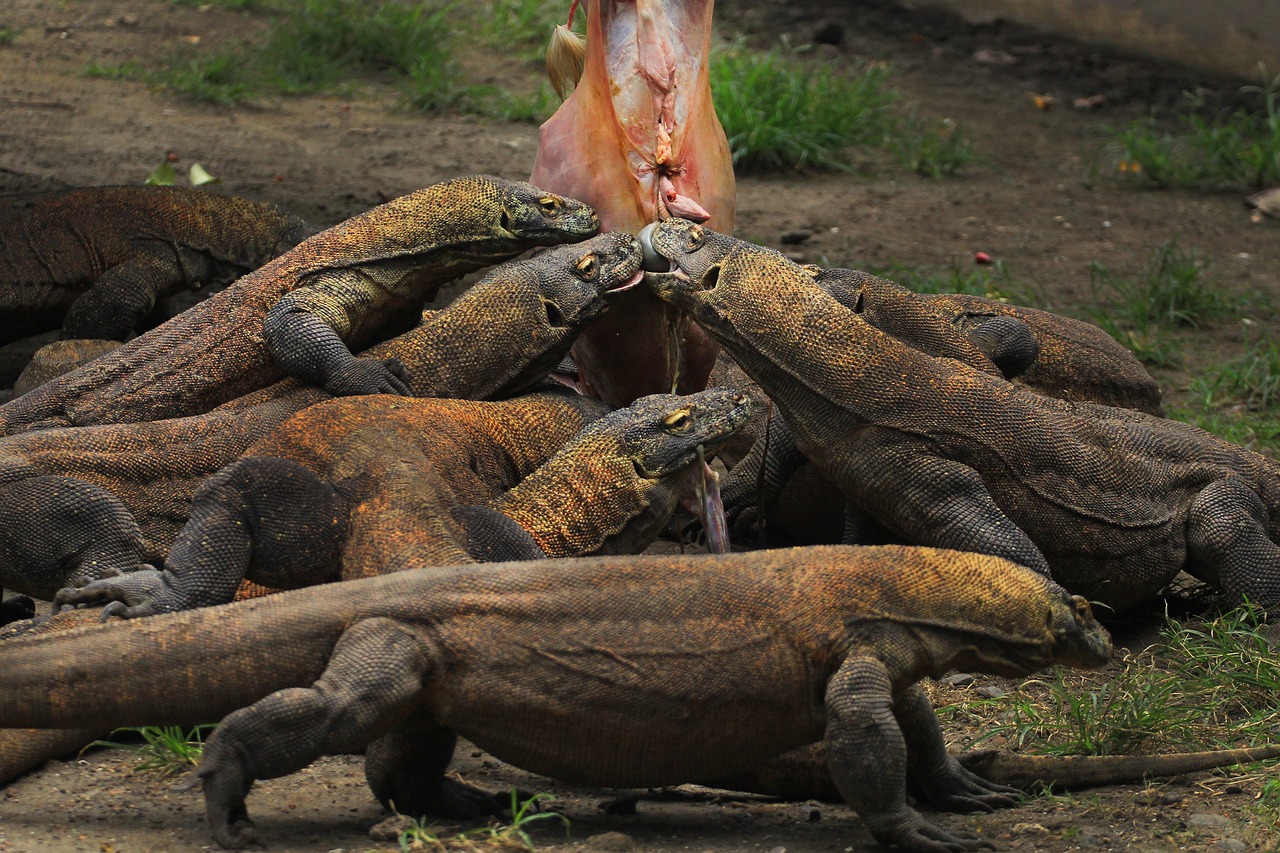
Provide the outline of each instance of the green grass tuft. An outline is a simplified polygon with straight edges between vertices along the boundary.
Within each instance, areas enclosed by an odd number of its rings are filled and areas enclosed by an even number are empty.
[[[883,65],[872,65],[855,77],[840,76],[826,68],[798,62],[795,53],[778,49],[761,54],[735,49],[719,53],[711,59],[710,79],[717,112],[727,136],[735,165],[743,169],[850,168],[846,156],[851,146],[881,142],[889,124],[889,108],[895,96],[885,85],[887,71]]]
[[[15,40],[22,32],[21,28],[8,27],[0,26],[0,47]]]
[[[1280,182],[1280,76],[1263,85],[1244,87],[1243,92],[1257,96],[1256,107],[1204,116],[1200,99],[1189,95],[1189,108],[1175,117],[1171,124],[1152,118],[1132,122],[1121,129],[1104,129],[1111,139],[1104,147],[1119,178],[1142,185],[1164,187],[1184,187],[1199,186],[1223,188],[1266,187]]]
[[[1280,718],[1280,663],[1263,633],[1262,612],[1243,606],[1210,620],[1182,623],[1169,619],[1160,634],[1160,643],[1119,662],[1120,671],[1103,681],[1089,674],[1058,668],[978,710],[996,710],[997,721],[987,724],[984,740],[1001,735],[1018,747],[1037,740],[1036,751],[1048,754],[1118,754],[1152,752],[1170,748],[1182,750],[1212,749],[1271,741]]]
[[[913,110],[909,110],[898,127],[887,136],[887,144],[903,167],[929,178],[940,178],[953,176],[974,158],[973,145],[963,130],[957,123],[950,119],[931,122],[919,117]]]
[[[458,851],[465,853],[502,850],[533,851],[535,846],[528,830],[532,825],[541,821],[560,820],[567,829],[570,821],[559,813],[538,811],[540,803],[552,801],[556,798],[548,794],[535,794],[522,802],[513,788],[511,792],[511,822],[504,824],[496,823],[492,825],[468,830],[452,835],[445,835],[427,821],[416,819],[400,835],[398,841],[401,853]]]
[[[989,265],[962,264],[959,260],[954,260],[948,267],[895,265],[872,271],[876,275],[894,281],[915,292],[928,294],[957,293],[984,297],[1001,301],[1010,301],[1020,289],[1001,260]]]
[[[246,66],[240,47],[226,47],[211,53],[200,53],[193,57],[181,56],[173,58],[167,67],[147,78],[179,95],[195,102],[224,106],[235,106],[251,104],[262,98],[263,89],[251,66]]]
[[[105,64],[97,62],[89,62],[82,71],[83,76],[93,79],[126,80],[148,80],[148,73],[142,65],[134,62],[127,62],[116,64]]]
[[[138,770],[159,772],[163,774],[175,774],[187,771],[198,764],[203,752],[204,743],[203,739],[204,733],[213,728],[213,724],[205,724],[186,730],[179,726],[157,727],[129,727],[117,729],[111,734],[128,733],[139,736],[142,740],[141,744],[124,743],[106,740],[94,741],[96,745],[135,751],[139,754]]]
[[[1183,249],[1174,239],[1153,251],[1146,272],[1138,279],[1123,278],[1112,273],[1096,261],[1090,264],[1091,300],[1090,319],[1101,328],[1126,345],[1142,360],[1155,365],[1176,364],[1179,347],[1167,331],[1179,327],[1198,327],[1207,322],[1223,319],[1239,308],[1239,301],[1227,297],[1208,273],[1209,265],[1194,249]]]

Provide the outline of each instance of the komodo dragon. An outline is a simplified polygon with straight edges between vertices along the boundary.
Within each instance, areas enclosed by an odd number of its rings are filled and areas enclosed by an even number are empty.
[[[355,358],[347,347],[368,345],[380,328],[398,315],[416,314],[445,281],[516,255],[533,246],[577,242],[597,232],[599,222],[592,208],[524,184],[486,176],[468,176],[440,183],[394,200],[324,231],[210,298],[116,350],[0,406],[0,435],[48,427],[148,421],[201,413],[292,374],[337,396],[381,392],[408,393],[399,364],[374,358]]]
[[[1106,333],[1089,324],[1037,310],[959,294],[919,295],[893,282],[857,270],[804,267],[815,275],[815,280],[845,308],[860,313],[871,325],[930,355],[954,358],[989,374],[993,364],[1003,376],[1038,392],[1067,400],[1119,405],[1161,415],[1159,387],[1134,357]],[[839,542],[843,527],[842,499],[838,487],[804,462],[781,418],[756,417],[749,432],[755,440],[749,450],[731,447],[722,457],[732,470],[723,487],[725,511],[740,541],[745,539],[752,524],[762,516],[777,530],[804,543]],[[742,372],[724,355],[713,372],[716,383],[751,389],[733,374]]]
[[[1232,604],[1248,599],[1266,608],[1280,603],[1280,465],[1191,426],[1128,410],[1060,401],[1027,391],[948,359],[932,358],[880,331],[832,299],[806,272],[776,252],[716,234],[694,224],[670,220],[652,231],[652,246],[675,270],[648,275],[655,289],[714,335],[777,405],[802,452],[843,489],[853,541],[900,538],[909,542],[994,554],[1021,563],[1119,611],[1149,599],[1182,569],[1222,589]]]
[[[301,411],[202,486],[163,571],[148,568],[59,593],[56,604],[108,604],[102,614],[131,618],[230,602],[244,579],[269,588],[285,589],[388,573],[410,567],[533,558],[639,553],[655,539],[675,511],[685,480],[700,466],[699,447],[711,453],[748,420],[748,399],[737,391],[713,389],[688,396],[652,395],[591,422],[605,404],[567,392],[492,403],[373,396],[333,400]],[[563,433],[566,425],[589,421],[572,440]],[[515,487],[499,496],[495,487],[504,480]],[[564,444],[553,457],[547,445]]]
[[[321,230],[276,206],[192,188],[149,186],[98,186],[43,193],[25,193],[0,197],[0,344],[61,327],[66,337],[124,340],[161,300],[182,291],[227,282],[257,268]]]
[[[366,775],[377,798],[407,814],[475,815],[477,801],[444,773],[459,734],[513,765],[569,782],[614,786],[656,786],[746,771],[789,749],[825,739],[835,782],[878,841],[910,850],[941,851],[990,845],[929,823],[905,802],[908,776],[937,808],[966,811],[1014,804],[1007,792],[965,771],[947,753],[928,699],[915,682],[955,667],[1013,676],[1054,664],[1097,666],[1110,659],[1110,640],[1081,597],[1071,597],[1045,577],[998,558],[923,548],[834,546],[715,556],[598,557],[410,571],[299,590],[242,602],[0,643],[0,726],[70,727],[197,723],[229,713],[207,743],[200,769],[211,828],[219,844],[236,849],[259,839],[244,803],[253,780],[293,773],[324,753],[367,747]]]
[[[815,269],[817,283],[847,308],[865,313],[870,323],[910,343],[919,320],[914,313],[895,327],[881,318],[891,313],[900,313],[903,301],[900,290],[948,321],[956,331],[971,339],[999,365],[1005,376],[1032,390],[1059,399],[1133,409],[1162,417],[1161,389],[1136,357],[1106,332],[1092,324],[1037,309],[961,293],[915,294],[894,283],[861,271],[840,268]],[[1027,333],[1035,340],[1030,347],[1024,337]],[[915,347],[939,356],[922,345]]]
[[[57,590],[163,558],[190,513],[190,501],[199,485],[294,413],[330,397],[324,390],[290,379],[201,415],[155,422],[34,431],[0,439],[0,585],[43,598],[51,598]],[[613,232],[496,268],[443,310],[427,313],[418,329],[370,349],[365,355],[375,359],[396,358],[407,366],[410,389],[415,396],[498,398],[529,389],[558,364],[582,329],[612,306],[615,293],[639,283],[640,250],[634,236]],[[566,440],[577,427],[561,434]]]

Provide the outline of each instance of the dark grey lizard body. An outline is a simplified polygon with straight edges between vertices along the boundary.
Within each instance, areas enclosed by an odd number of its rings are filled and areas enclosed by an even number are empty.
[[[0,344],[62,326],[67,337],[124,340],[160,300],[184,290],[226,283],[265,264],[320,230],[275,206],[192,188],[148,186],[102,186],[0,197]]]

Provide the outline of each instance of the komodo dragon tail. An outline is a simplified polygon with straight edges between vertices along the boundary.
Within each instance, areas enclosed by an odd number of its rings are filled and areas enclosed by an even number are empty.
[[[1280,758],[1280,744],[1254,748],[1160,755],[1059,756],[1012,754],[993,749],[973,750],[956,754],[955,758],[968,770],[990,781],[1025,789],[1040,785],[1061,789],[1080,789],[1105,785],[1135,783],[1148,778],[1162,778],[1235,765]],[[828,802],[844,802],[828,772],[825,745],[818,743],[780,755],[757,771],[709,781],[708,786],[761,794],[787,800],[815,799]]]
[[[1137,782],[1147,778],[1162,778],[1234,765],[1251,763],[1280,757],[1280,744],[1247,749],[1236,749],[1160,755],[1071,756],[1017,755],[994,750],[977,750],[960,753],[956,757],[967,769],[987,779],[1027,790],[1038,784],[1063,789],[1077,789],[1107,785]]]
[[[281,688],[310,685],[322,674],[332,648],[355,615],[355,605],[338,594],[318,594],[314,588],[302,596],[283,594],[246,602],[15,639],[0,643],[0,727],[91,728],[136,725],[192,725],[216,720]]]

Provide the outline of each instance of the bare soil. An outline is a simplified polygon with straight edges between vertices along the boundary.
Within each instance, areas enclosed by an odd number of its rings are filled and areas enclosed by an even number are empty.
[[[805,45],[824,21],[842,25],[841,43],[817,48],[851,67],[883,59],[895,68],[894,84],[924,115],[959,120],[974,140],[981,159],[950,180],[928,181],[865,154],[867,172],[740,176],[739,234],[807,261],[868,267],[970,264],[977,250],[1001,260],[1044,308],[1078,314],[1090,298],[1089,263],[1096,260],[1120,275],[1141,275],[1152,249],[1174,238],[1212,260],[1211,275],[1231,292],[1251,296],[1250,319],[1274,330],[1280,297],[1280,222],[1252,220],[1237,192],[1135,191],[1096,171],[1097,129],[1177,103],[1183,89],[1200,87],[1223,104],[1230,102],[1241,81],[1218,80],[997,24],[984,27],[910,14],[879,0],[854,4],[744,0],[719,9],[719,36],[769,47],[780,34]],[[139,84],[83,77],[86,63],[144,62],[191,44],[212,45],[260,29],[261,19],[216,8],[175,7],[159,0],[5,0],[0,25],[22,31],[0,50],[0,192],[140,181],[171,151],[180,169],[198,160],[234,194],[275,202],[319,223],[332,223],[390,198],[460,173],[487,172],[515,179],[528,176],[537,144],[537,127],[460,115],[399,113],[392,89],[374,80],[350,96],[292,98],[258,108],[222,109],[192,105]],[[557,793],[572,824],[571,838],[554,829],[535,831],[539,848],[556,850],[719,851],[845,851],[875,846],[847,806],[773,803],[694,789],[640,804],[636,816],[607,814],[598,807],[618,792],[581,791],[529,775],[463,748],[461,772],[478,785]],[[935,816],[942,825],[976,831],[1006,847],[1061,851],[1080,848],[1225,851],[1275,848],[1276,828],[1254,802],[1266,773],[1233,779],[1210,774],[1162,785],[1118,787],[1064,798],[1039,797],[1016,809],[988,816]],[[34,772],[0,793],[0,851],[179,851],[211,848],[198,791],[174,791],[172,780],[133,771],[131,754],[102,749]],[[249,805],[273,850],[295,853],[395,847],[370,840],[368,828],[384,816],[364,785],[359,758],[338,755],[287,778],[260,783]],[[1185,364],[1156,373],[1175,404],[1196,374],[1241,350],[1238,324],[1226,322],[1184,333]],[[965,690],[938,688],[942,703],[962,701],[980,688],[1012,689],[1005,681],[981,678]],[[1138,650],[1153,637],[1148,622],[1118,638]],[[513,73],[532,80],[538,69],[505,61],[488,83]],[[978,732],[950,725],[947,736],[962,749]],[[1073,100],[1098,95],[1105,101],[1087,112],[1072,109]],[[0,364],[17,364],[30,349],[0,350]],[[1033,104],[1032,95],[1052,95],[1057,105],[1044,112]],[[462,59],[478,69],[492,57],[481,54]]]

